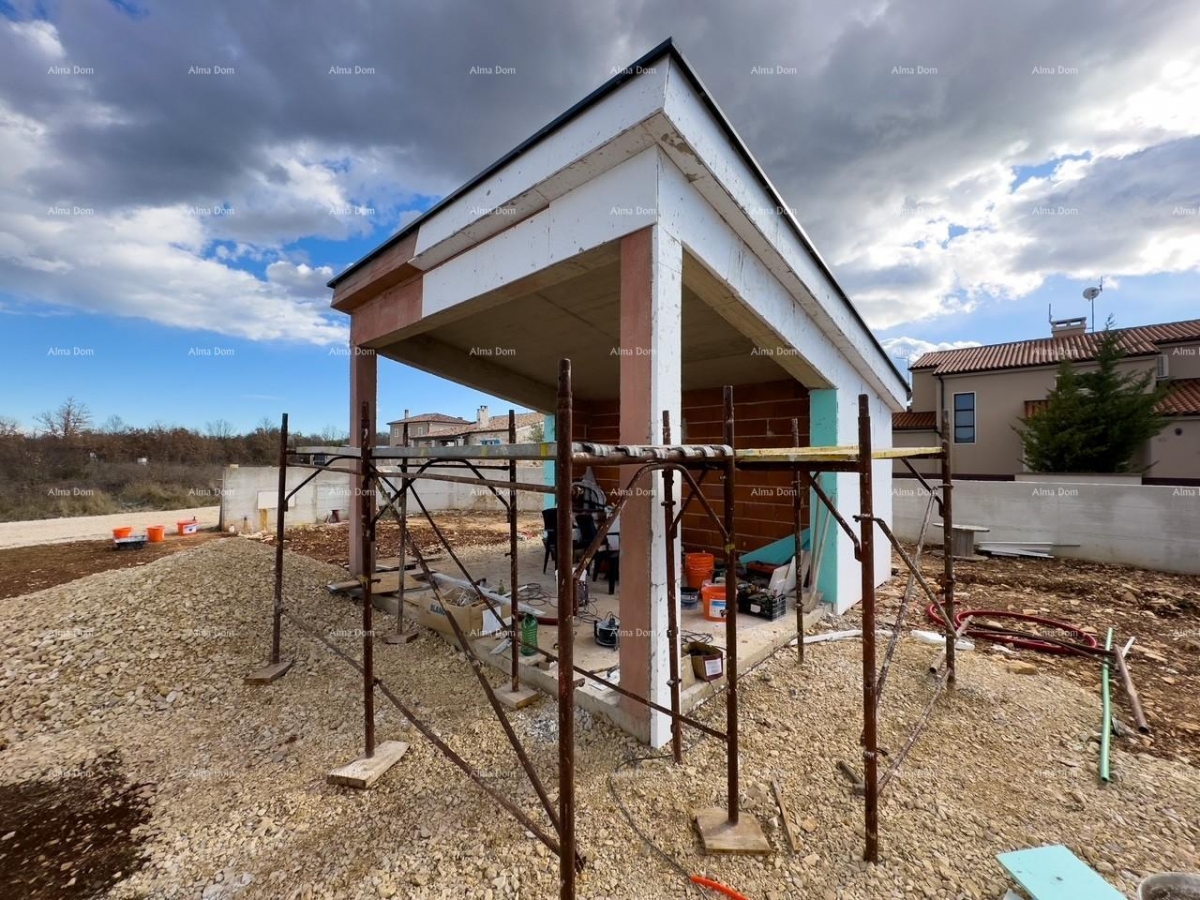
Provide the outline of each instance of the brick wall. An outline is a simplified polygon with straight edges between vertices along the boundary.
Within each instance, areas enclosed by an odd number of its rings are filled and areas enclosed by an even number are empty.
[[[734,387],[735,448],[773,448],[791,446],[791,418],[799,419],[800,446],[808,446],[809,422],[809,398],[806,388],[791,380]],[[791,473],[785,472],[755,472],[740,470],[736,489],[735,506],[738,552],[747,552],[792,533]],[[673,423],[673,443],[723,443],[722,389],[686,391],[681,398],[685,432],[680,436],[678,423]],[[593,404],[576,412],[576,439],[615,444],[619,442],[619,414],[616,400]],[[719,533],[697,501],[693,501],[682,521],[684,551],[705,551],[722,555]],[[723,515],[723,488],[720,473],[713,470],[702,485],[704,495],[718,516]],[[610,494],[623,484],[619,467],[595,467],[596,480]],[[676,498],[678,503],[682,493],[677,479]],[[807,527],[807,510],[803,524]]]

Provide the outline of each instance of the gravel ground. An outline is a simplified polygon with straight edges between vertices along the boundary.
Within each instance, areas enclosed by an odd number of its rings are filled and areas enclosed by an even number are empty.
[[[173,531],[177,521],[196,519],[202,528],[216,527],[219,520],[219,506],[207,506],[187,509],[151,512],[140,512],[95,516],[68,517],[0,523],[0,549],[70,541],[111,538],[112,528],[132,525],[136,531],[143,531],[146,525],[163,524]]]
[[[111,900],[142,898],[556,898],[557,861],[449,764],[385,702],[378,703],[378,736],[410,742],[409,754],[369,793],[331,787],[324,775],[360,752],[361,712],[358,676],[285,623],[285,651],[298,661],[288,676],[270,687],[246,687],[241,678],[266,659],[272,550],[254,541],[213,542],[135,569],[109,571],[5,603],[0,638],[0,817],[9,792],[54,796],[54,786],[101,776],[105,799],[130,797],[110,832],[128,843],[101,858],[77,855],[70,832],[85,813],[73,812],[60,844],[30,844],[35,815],[0,820],[0,897],[85,897],[80,885],[111,883]],[[1096,783],[1098,697],[1064,677],[1010,674],[1005,656],[982,650],[962,654],[959,688],[937,706],[930,728],[881,803],[883,864],[861,864],[861,802],[833,767],[838,758],[855,763],[861,705],[858,641],[813,645],[804,669],[785,651],[744,677],[742,761],[744,806],[762,822],[777,852],[764,858],[704,858],[689,823],[689,811],[720,801],[724,788],[723,752],[713,740],[694,740],[680,769],[658,759],[617,769],[625,760],[649,752],[606,724],[581,714],[577,757],[579,841],[589,863],[580,881],[580,898],[662,898],[698,896],[630,830],[609,793],[609,779],[639,825],[686,869],[727,883],[751,898],[997,898],[1008,884],[994,854],[1044,843],[1065,843],[1129,896],[1147,872],[1196,868],[1200,852],[1200,772],[1178,761],[1154,758],[1117,740],[1112,785]],[[377,648],[378,673],[448,741],[534,817],[540,810],[461,655],[430,636],[412,644]],[[326,633],[354,648],[361,612],[323,589],[338,568],[288,553],[285,601]],[[883,744],[895,754],[930,693],[927,665],[935,648],[906,640],[891,676],[882,727]],[[512,718],[552,793],[556,768],[554,704],[545,698]],[[795,856],[787,849],[768,783],[778,778],[804,844]],[[59,881],[50,888],[22,887],[32,872]],[[63,812],[49,801],[38,816],[57,821]],[[723,722],[719,699],[701,714]]]

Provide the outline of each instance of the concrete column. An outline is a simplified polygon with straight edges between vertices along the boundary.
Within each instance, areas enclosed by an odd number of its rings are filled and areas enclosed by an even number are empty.
[[[361,405],[365,400],[369,405],[372,434],[377,431],[376,413],[377,391],[377,356],[373,350],[352,345],[350,359],[350,446],[360,447],[360,421]],[[360,545],[362,508],[364,503],[369,503],[374,510],[374,497],[364,497],[359,494],[357,481],[352,478],[351,490],[349,538],[349,559],[351,575],[359,575],[373,567],[372,561],[363,562]]]
[[[681,423],[681,335],[682,247],[678,240],[656,225],[621,238],[620,313],[620,442],[624,444],[660,444],[662,410],[669,410],[677,442]],[[621,685],[664,706],[669,705],[665,526],[663,520],[661,475],[656,473],[637,484],[638,491],[627,504],[621,517],[620,612],[622,635],[620,647]],[[670,718],[623,697],[621,703],[629,730],[657,748],[670,740]],[[622,487],[635,467],[623,468]]]

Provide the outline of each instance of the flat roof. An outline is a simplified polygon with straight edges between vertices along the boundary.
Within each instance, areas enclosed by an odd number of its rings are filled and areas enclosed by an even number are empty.
[[[750,169],[760,184],[776,202],[782,216],[816,266],[828,280],[855,320],[861,327],[899,382],[910,392],[907,380],[884,349],[811,241],[785,201],[713,98],[672,38],[668,38],[617,74],[489,166],[438,202],[329,281],[326,285],[332,289],[348,277],[419,229],[420,225],[519,157],[641,73],[660,57],[669,56],[678,66],[737,153]]]

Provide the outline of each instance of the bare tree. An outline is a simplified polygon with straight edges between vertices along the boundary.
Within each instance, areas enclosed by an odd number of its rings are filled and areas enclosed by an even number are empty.
[[[35,420],[51,435],[68,439],[74,438],[91,428],[92,414],[86,405],[78,401],[73,397],[68,397],[56,410],[43,412],[35,416]]]
[[[230,438],[234,435],[234,429],[231,423],[223,419],[217,419],[217,420],[205,423],[205,432],[208,437],[220,440],[226,440]]]
[[[327,445],[342,445],[348,443],[348,436],[345,428],[339,428],[333,425],[326,425],[320,434],[321,440]]]
[[[126,433],[130,428],[119,415],[113,414],[108,417],[101,426],[100,430],[104,433],[114,435],[118,435]]]
[[[0,437],[13,437],[19,435],[21,432],[19,424],[16,419],[6,416],[0,416]]]

